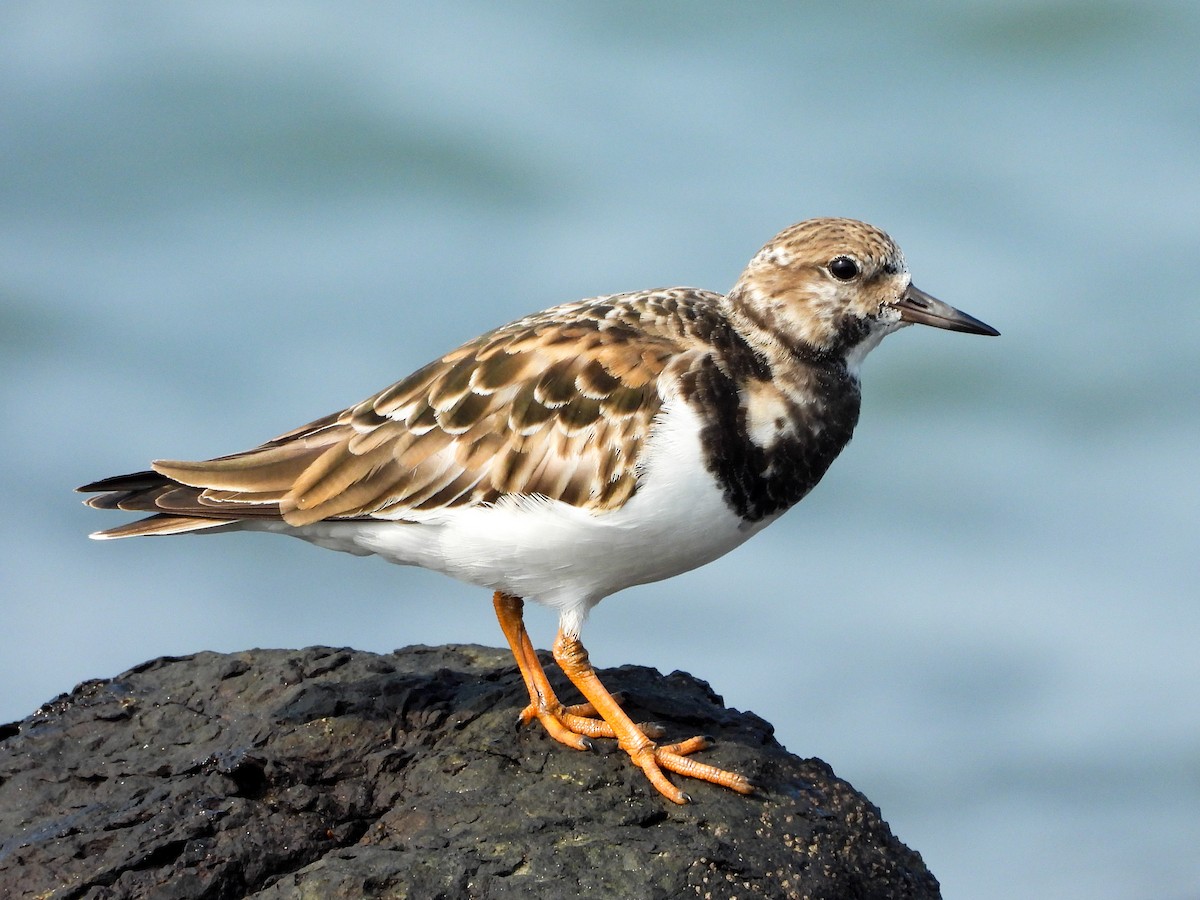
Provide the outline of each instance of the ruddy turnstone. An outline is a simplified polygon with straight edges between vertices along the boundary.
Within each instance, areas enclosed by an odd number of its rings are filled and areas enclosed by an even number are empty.
[[[683,286],[604,296],[554,307],[490,331],[364,401],[240,453],[200,462],[155,461],[150,470],[84,485],[91,507],[154,513],[149,517],[91,535],[99,539],[252,529],[291,535],[331,549],[432,569],[494,591],[494,608],[531,697],[520,720],[538,720],[555,740],[582,751],[594,737],[615,738],[660,793],[678,804],[689,800],[663,770],[752,793],[750,779],[691,759],[707,738],[659,745],[657,728],[636,725],[598,679],[579,637],[590,608],[615,591],[679,574],[724,555],[775,520],[810,491],[851,437],[860,409],[859,365],[884,336],[912,323],[988,336],[999,332],[913,286],[902,252],[885,232],[859,221],[825,218],[801,222],[781,232],[756,254],[727,296]],[[587,702],[565,707],[552,690],[523,623],[523,597],[556,608],[560,617],[553,657]]]

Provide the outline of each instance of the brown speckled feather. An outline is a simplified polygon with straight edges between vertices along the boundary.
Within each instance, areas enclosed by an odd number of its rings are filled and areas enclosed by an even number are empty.
[[[97,482],[82,489],[109,492],[88,501],[92,506],[193,516],[197,528],[214,519],[280,518],[294,526],[332,518],[406,518],[449,508],[493,502],[505,494],[539,495],[597,511],[620,507],[635,491],[641,450],[662,402],[657,381],[670,360],[688,349],[708,350],[720,295],[678,288],[581,301],[538,313],[476,339],[359,404],[278,437],[250,451],[201,462],[156,461],[154,471]]]

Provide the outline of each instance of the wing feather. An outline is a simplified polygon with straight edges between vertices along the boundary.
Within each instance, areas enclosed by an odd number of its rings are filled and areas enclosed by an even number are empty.
[[[205,461],[156,460],[152,471],[96,482],[81,489],[107,492],[88,501],[93,506],[154,512],[157,517],[109,531],[107,536],[194,530],[244,518],[280,518],[294,526],[337,517],[405,519],[405,515],[491,503],[506,495],[539,495],[598,512],[619,507],[635,493],[642,450],[663,401],[659,383],[670,361],[684,351],[704,349],[703,341],[682,333],[653,302],[680,302],[667,292],[581,302],[534,315],[468,343],[359,404],[286,433],[250,451]],[[691,292],[692,300],[707,304],[714,296]],[[160,519],[164,515],[178,519],[177,527]]]

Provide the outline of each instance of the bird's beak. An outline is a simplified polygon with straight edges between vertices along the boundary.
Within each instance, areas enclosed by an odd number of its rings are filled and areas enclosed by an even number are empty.
[[[900,299],[887,305],[900,311],[902,321],[923,324],[949,330],[991,336],[999,336],[998,331],[975,318],[939,300],[910,284]]]

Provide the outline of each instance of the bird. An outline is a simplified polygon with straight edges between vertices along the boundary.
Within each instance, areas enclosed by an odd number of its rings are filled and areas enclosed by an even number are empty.
[[[518,720],[538,721],[552,739],[577,750],[593,749],[593,739],[613,739],[662,796],[680,805],[693,799],[667,773],[754,794],[755,780],[694,758],[712,744],[706,735],[666,744],[661,726],[635,723],[598,677],[579,635],[589,612],[605,597],[628,587],[662,580],[714,561],[761,531],[809,493],[850,440],[860,414],[860,364],[885,336],[912,324],[993,337],[997,330],[915,287],[900,247],[881,229],[851,218],[814,218],[787,227],[757,251],[727,294],[682,286],[600,296],[555,306],[484,333],[354,406],[294,429],[249,450],[203,461],[156,460],[148,470],[89,482],[87,506],[152,514],[90,535],[96,539],[256,530],[293,536],[326,548],[434,570],[492,591],[494,609],[530,697]],[[564,705],[553,690],[523,621],[525,600],[546,605],[559,613],[552,657],[585,702]]]

